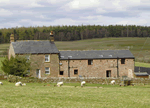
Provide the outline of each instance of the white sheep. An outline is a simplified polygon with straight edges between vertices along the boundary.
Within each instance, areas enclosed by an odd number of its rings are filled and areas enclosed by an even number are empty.
[[[63,85],[63,82],[58,82],[57,85],[59,87]]]
[[[26,84],[24,83],[21,85],[26,86]]]
[[[14,85],[17,86],[22,86],[22,83],[20,82],[18,82]]]
[[[113,86],[115,84],[115,80],[112,80],[111,83]]]
[[[82,88],[84,84],[85,86],[86,82],[84,81],[81,82],[81,86]]]
[[[1,83],[0,81],[0,85],[3,85],[2,81]]]

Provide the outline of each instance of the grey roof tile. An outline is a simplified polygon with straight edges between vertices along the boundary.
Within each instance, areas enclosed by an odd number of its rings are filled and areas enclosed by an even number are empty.
[[[59,53],[59,52],[57,48],[57,46],[56,48],[54,41],[53,43],[48,40],[41,41],[33,40],[28,40],[24,41],[12,42],[13,47],[16,54],[20,54],[31,53]]]
[[[133,54],[128,50],[93,50],[89,51],[59,51],[60,53],[60,60],[61,60],[65,59],[64,60],[68,59],[68,56],[72,56],[71,60],[72,59],[97,59],[104,58],[102,59],[107,58],[118,58],[116,57],[121,58],[134,58]],[[101,56],[102,55],[104,56]],[[110,56],[111,55],[113,56]],[[64,57],[61,57],[62,56]]]
[[[146,72],[139,72],[141,73],[137,72],[134,72],[136,76],[146,76],[150,75]]]

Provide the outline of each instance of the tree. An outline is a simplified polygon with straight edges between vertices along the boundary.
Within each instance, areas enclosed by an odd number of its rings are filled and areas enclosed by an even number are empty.
[[[24,57],[16,55],[16,57],[11,56],[10,61],[7,57],[2,61],[2,65],[1,69],[7,74],[9,74],[19,76],[24,76],[29,73],[26,71],[28,70],[32,67],[30,67],[31,62]]]

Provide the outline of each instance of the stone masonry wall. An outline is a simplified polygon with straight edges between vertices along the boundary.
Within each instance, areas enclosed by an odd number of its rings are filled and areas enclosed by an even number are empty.
[[[59,61],[58,54],[47,54],[50,55],[50,62],[45,62],[45,54],[33,54],[31,55],[30,56],[31,65],[32,69],[30,70],[30,74],[32,74],[32,77],[36,77],[36,69],[40,69],[41,73],[41,77],[58,77],[59,69]],[[49,67],[50,69],[50,74],[48,75],[45,74],[45,67]],[[24,56],[26,55],[21,55]]]
[[[80,75],[82,76],[91,77],[106,77],[106,70],[111,70],[111,77],[117,77],[117,59],[94,59],[92,65],[88,65],[88,60],[70,60],[70,77],[76,77]],[[133,73],[134,71],[134,59],[125,59],[125,64],[121,64],[121,59],[119,59],[118,62],[119,70],[118,68],[119,72],[119,76],[121,77],[124,76],[128,76],[128,69],[132,69]],[[60,71],[64,71],[64,75],[58,75],[61,77],[68,77],[68,60],[60,60],[60,63],[62,63],[62,66],[60,66]],[[74,75],[74,70],[77,69],[78,69],[78,75]]]

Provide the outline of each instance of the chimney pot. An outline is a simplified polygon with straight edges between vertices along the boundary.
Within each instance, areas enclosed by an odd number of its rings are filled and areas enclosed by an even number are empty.
[[[10,42],[14,42],[14,35],[15,34],[11,33],[10,38]]]
[[[52,32],[51,30],[50,35],[50,41],[53,42],[54,42],[53,30]]]

